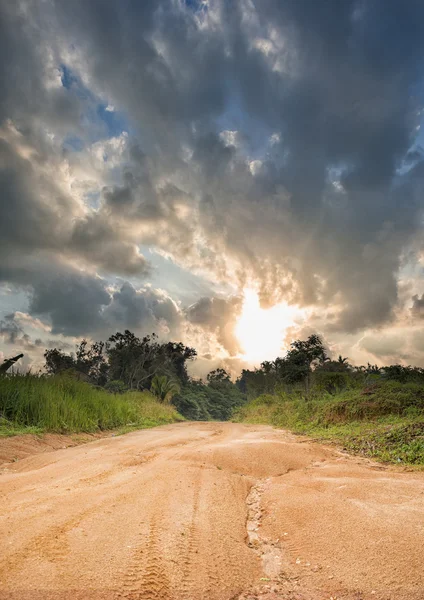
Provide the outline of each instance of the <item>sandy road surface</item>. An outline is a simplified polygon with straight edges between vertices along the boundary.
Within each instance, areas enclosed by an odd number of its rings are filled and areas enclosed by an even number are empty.
[[[210,423],[185,423],[96,441],[89,444],[30,457],[3,467],[0,477],[0,598],[14,600],[92,600],[96,599],[233,600],[288,598],[296,600],[424,599],[424,473],[397,472],[263,426]]]

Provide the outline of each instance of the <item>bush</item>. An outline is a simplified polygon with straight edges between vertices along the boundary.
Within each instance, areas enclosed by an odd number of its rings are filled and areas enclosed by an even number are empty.
[[[128,390],[128,389],[124,382],[120,380],[114,380],[107,382],[104,387],[108,392],[115,394],[122,394]]]
[[[322,392],[315,386],[307,400],[296,394],[262,395],[251,401],[234,413],[234,419],[241,422],[270,424],[279,427],[287,428],[296,432],[311,434],[325,440],[335,440],[342,443],[346,449],[387,461],[414,464],[424,464],[424,387],[416,383],[402,383],[395,381],[386,381],[378,379],[362,388],[348,389],[333,396],[326,391]]]
[[[21,426],[36,426],[48,431],[67,432],[106,430],[130,424],[144,426],[173,422],[181,418],[173,408],[159,405],[150,393],[130,392],[115,395],[84,382],[76,380],[68,375],[48,376],[37,376],[28,374],[3,377],[0,380],[0,416],[10,423]]]
[[[354,380],[352,376],[349,372],[331,372],[322,370],[318,370],[313,373],[313,382],[315,391],[324,392],[331,394],[335,394],[354,386]]]

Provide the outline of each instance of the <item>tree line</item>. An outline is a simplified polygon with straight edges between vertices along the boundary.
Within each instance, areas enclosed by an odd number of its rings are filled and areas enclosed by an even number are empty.
[[[116,394],[131,390],[149,390],[162,402],[172,402],[182,415],[191,420],[225,420],[230,418],[235,408],[260,395],[297,390],[307,399],[312,390],[333,393],[357,381],[363,383],[369,378],[384,378],[404,382],[412,381],[424,383],[424,370],[417,367],[394,365],[380,368],[376,365],[353,366],[342,355],[336,360],[330,359],[320,335],[312,334],[305,340],[295,340],[285,355],[272,361],[265,361],[257,368],[243,370],[236,381],[232,382],[229,373],[221,367],[210,372],[205,381],[190,377],[187,365],[197,357],[196,350],[179,342],[159,342],[156,333],[139,338],[129,330],[113,334],[106,342],[96,342],[89,344],[86,339],[80,343],[75,353],[66,353],[57,348],[45,350],[45,368],[48,374],[69,373]]]
[[[273,361],[265,361],[261,363],[260,367],[252,370],[244,369],[236,383],[249,400],[264,394],[270,394],[297,391],[307,399],[313,391],[319,394],[324,392],[332,394],[345,388],[382,380],[390,380],[402,383],[414,382],[424,384],[424,369],[419,367],[396,364],[387,366],[379,366],[371,364],[355,366],[349,363],[348,358],[340,356],[336,359],[330,359],[320,336],[313,334],[305,340],[297,340],[292,343],[289,350],[284,357],[278,357]]]
[[[120,393],[130,390],[150,390],[162,402],[172,402],[180,413],[188,419],[199,420],[228,420],[234,409],[245,402],[246,396],[237,385],[232,382],[229,374],[223,369],[216,369],[208,374],[206,381],[197,380],[189,376],[187,366],[197,355],[196,350],[179,342],[168,342],[160,343],[156,334],[138,337],[129,330],[111,335],[106,342],[96,342],[89,344],[86,339],[80,343],[75,353],[66,353],[57,348],[46,350],[44,354],[45,360],[45,369],[48,374],[57,375],[65,372],[115,393]]]

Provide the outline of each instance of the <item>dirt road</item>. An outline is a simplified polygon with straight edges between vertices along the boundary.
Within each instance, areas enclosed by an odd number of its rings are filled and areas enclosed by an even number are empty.
[[[424,600],[424,473],[406,473],[380,466],[264,426],[248,426],[226,423],[184,423],[100,440],[81,446],[30,457],[3,467],[0,476],[0,537],[1,541],[0,598],[14,600],[119,600],[201,600],[240,600],[289,598],[293,600],[365,599]]]

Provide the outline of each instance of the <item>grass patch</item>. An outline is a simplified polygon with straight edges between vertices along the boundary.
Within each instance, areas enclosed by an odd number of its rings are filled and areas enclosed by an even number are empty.
[[[44,432],[41,428],[34,426],[25,426],[12,423],[4,418],[0,418],[0,438],[9,437],[28,433],[35,435],[40,435]]]
[[[76,380],[69,376],[40,377],[32,375],[16,375],[0,378],[0,435],[16,435],[24,432],[29,433],[56,432],[60,433],[91,432],[121,428],[140,429],[184,420],[172,406],[159,403],[149,392],[128,392],[124,394],[113,394],[84,382]]]
[[[334,395],[318,392],[307,401],[300,396],[280,395],[262,395],[243,406],[234,416],[235,420],[247,423],[269,424],[312,436],[317,440],[337,442],[348,451],[387,462],[414,465],[424,465],[424,387],[415,383],[381,382],[364,388],[349,390]]]

